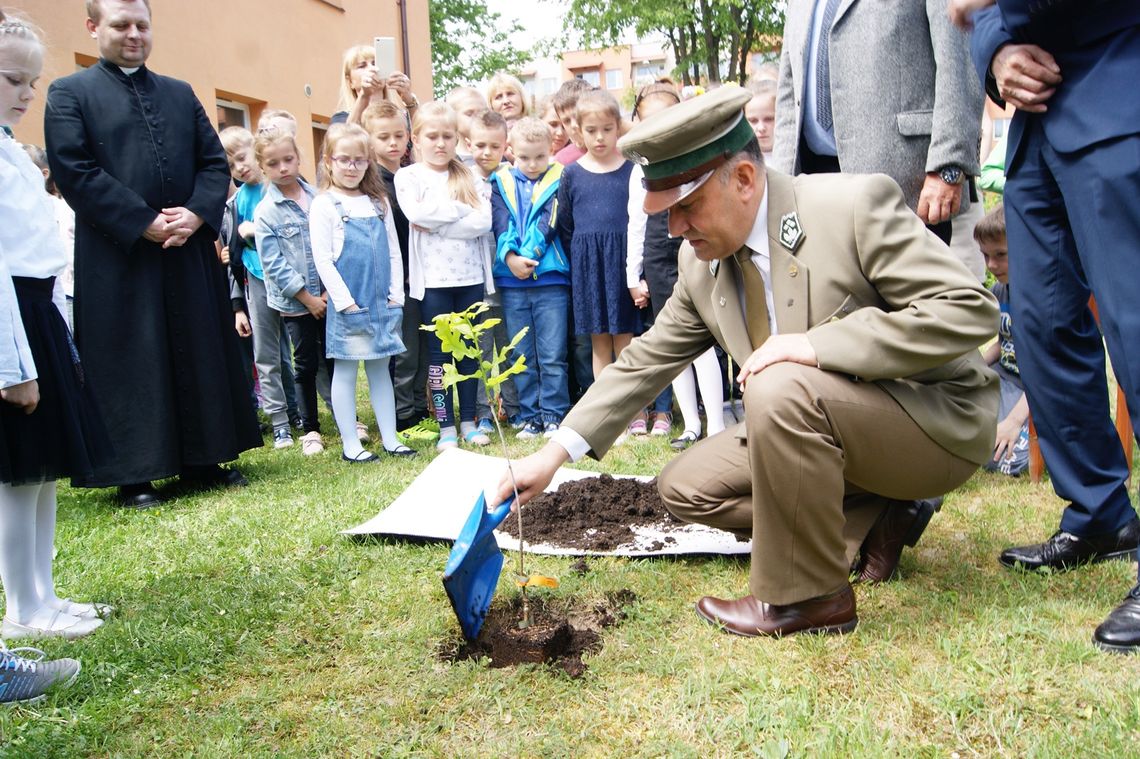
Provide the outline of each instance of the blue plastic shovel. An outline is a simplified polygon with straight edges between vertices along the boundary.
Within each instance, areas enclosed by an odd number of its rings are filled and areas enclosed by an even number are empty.
[[[465,524],[455,541],[444,574],[443,583],[466,640],[476,640],[496,589],[504,559],[492,531],[509,515],[513,497],[506,500],[491,512],[487,508],[484,495],[480,494]]]

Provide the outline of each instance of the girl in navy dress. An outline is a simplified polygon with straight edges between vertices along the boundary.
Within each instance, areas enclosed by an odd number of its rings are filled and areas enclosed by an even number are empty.
[[[590,91],[578,97],[576,119],[588,152],[563,172],[558,196],[557,223],[564,247],[570,258],[574,322],[577,334],[589,334],[591,338],[593,371],[595,377],[621,353],[640,329],[639,313],[626,282],[626,263],[629,182],[632,166],[617,149],[621,120],[620,106],[613,96],[603,91]]]

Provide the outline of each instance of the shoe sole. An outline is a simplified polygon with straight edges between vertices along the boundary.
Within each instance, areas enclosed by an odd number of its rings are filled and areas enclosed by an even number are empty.
[[[904,544],[910,547],[914,547],[917,543],[928,526],[934,514],[940,511],[942,504],[942,499],[922,501],[923,505],[920,510],[914,522],[904,538]]]
[[[1069,571],[1086,565],[1109,561],[1124,559],[1130,559],[1137,555],[1137,547],[1100,554],[1096,554],[1090,557],[1074,563],[1052,564],[1040,564],[1036,565],[1028,564],[1019,560],[1005,561],[999,556],[998,560],[1001,565],[1007,568],[1035,572],[1047,570],[1056,571]]]
[[[1098,640],[1094,636],[1093,641],[1094,646],[1106,652],[1122,655],[1126,655],[1140,653],[1140,644],[1131,646],[1114,644]]]
[[[698,607],[694,605],[697,615],[723,632],[741,637],[752,638],[785,638],[801,634],[828,635],[849,633],[856,629],[858,622],[858,616],[845,623],[803,629],[779,634],[759,633],[751,634],[738,631],[728,628],[721,620],[708,616]]]

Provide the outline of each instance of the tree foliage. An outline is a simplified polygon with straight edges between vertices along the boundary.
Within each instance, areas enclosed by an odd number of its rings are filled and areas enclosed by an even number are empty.
[[[667,38],[676,58],[679,73],[685,84],[697,84],[705,75],[710,82],[745,81],[748,55],[764,37],[782,35],[785,0],[572,0],[564,24],[565,31],[579,33],[585,46],[607,46],[618,44],[630,30],[640,38],[659,33]]]
[[[445,96],[455,86],[483,81],[499,70],[513,70],[530,59],[530,51],[516,49],[510,40],[511,35],[522,30],[517,21],[505,21],[499,13],[490,11],[484,0],[430,0],[429,7],[431,48],[434,79],[434,91],[437,98]]]

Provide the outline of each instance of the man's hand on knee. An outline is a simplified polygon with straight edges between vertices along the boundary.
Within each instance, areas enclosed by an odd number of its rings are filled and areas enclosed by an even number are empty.
[[[736,380],[743,388],[751,376],[759,373],[772,364],[783,362],[797,363],[809,366],[818,366],[818,359],[815,351],[805,333],[773,335],[763,343],[761,347],[753,352],[741,367]]]

